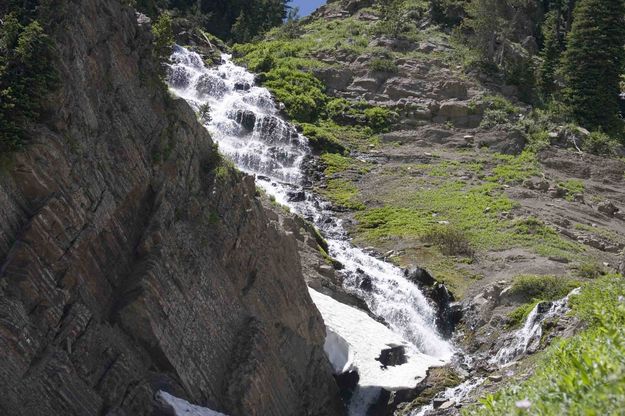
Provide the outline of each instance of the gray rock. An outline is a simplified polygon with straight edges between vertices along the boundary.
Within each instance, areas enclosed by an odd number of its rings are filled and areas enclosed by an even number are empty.
[[[469,108],[467,102],[451,101],[442,102],[438,111],[438,116],[449,120],[453,120],[462,118],[466,118],[469,114]]]
[[[598,211],[605,214],[609,216],[614,216],[614,215],[619,209],[610,201],[604,201],[600,203],[599,203],[597,207]]]
[[[460,81],[455,81],[451,80],[449,81],[445,81],[441,83],[438,89],[438,94],[439,94],[446,98],[454,98],[460,100],[465,100],[468,95],[468,89],[465,83]]]

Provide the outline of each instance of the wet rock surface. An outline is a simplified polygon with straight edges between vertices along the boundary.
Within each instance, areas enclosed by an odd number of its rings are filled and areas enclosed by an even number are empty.
[[[297,244],[272,220],[257,199],[253,180],[233,171],[217,181],[211,140],[185,102],[171,98],[159,83],[159,68],[151,59],[149,27],[137,25],[134,12],[116,1],[72,3],[71,13],[59,11],[52,35],[59,46],[59,68],[63,82],[44,124],[32,126],[30,148],[16,156],[14,167],[0,178],[0,257],[2,264],[0,271],[0,409],[10,415],[79,414],[152,415],[155,410],[154,392],[162,390],[231,415],[342,414],[338,391],[323,349],[325,327],[308,294],[299,264]],[[216,89],[219,83],[207,83],[207,88]]]

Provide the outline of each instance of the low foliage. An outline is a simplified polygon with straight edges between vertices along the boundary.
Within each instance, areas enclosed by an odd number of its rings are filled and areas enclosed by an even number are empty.
[[[440,225],[431,228],[422,238],[424,241],[435,245],[439,248],[442,254],[449,256],[459,256],[472,257],[474,256],[474,252],[466,232],[450,226]]]
[[[172,26],[172,20],[171,15],[167,12],[163,12],[154,23],[152,26],[152,31],[154,38],[154,53],[161,62],[165,60],[171,55],[171,46],[175,43]]]
[[[510,290],[510,294],[518,296],[527,300],[538,301],[553,301],[564,297],[581,284],[577,281],[562,277],[552,276],[541,276],[527,275],[517,277],[514,282]]]

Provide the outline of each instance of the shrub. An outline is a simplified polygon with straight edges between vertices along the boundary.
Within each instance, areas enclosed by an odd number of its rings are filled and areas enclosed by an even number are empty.
[[[372,107],[364,110],[364,114],[368,125],[374,132],[381,132],[387,130],[391,125],[397,117],[397,114],[390,110],[386,108],[380,107]]]
[[[444,255],[453,256],[458,256],[473,257],[475,253],[471,246],[469,238],[465,232],[452,226],[435,226],[422,237],[423,241],[436,245]]]
[[[325,128],[311,124],[302,124],[303,131],[302,134],[308,138],[310,146],[315,150],[320,152],[337,153],[342,153],[346,150],[345,148],[331,131]]]
[[[515,116],[520,113],[520,109],[505,98],[501,96],[487,96],[483,98],[483,104],[485,108],[483,120],[482,121],[480,127],[487,128],[491,128],[497,125],[506,124],[514,120]]]
[[[605,155],[609,156],[615,154],[618,148],[619,144],[617,141],[606,134],[601,132],[593,132],[585,138],[582,144],[582,150],[593,154],[600,155]]]
[[[574,289],[580,286],[580,282],[562,277],[550,276],[540,276],[528,275],[517,277],[514,282],[510,291],[510,295],[516,295],[528,300],[539,301],[551,301],[563,298]]]
[[[394,74],[398,72],[398,66],[391,57],[378,57],[380,58],[375,58],[370,61],[368,66],[371,71],[381,73]]]
[[[511,328],[519,326],[525,321],[527,317],[538,303],[538,300],[533,302],[525,303],[511,311],[507,316],[509,320],[507,324],[507,328]]]
[[[279,67],[267,72],[264,84],[274,94],[277,99],[285,105],[286,112],[290,118],[302,122],[313,122],[318,118],[328,98],[324,91],[326,86],[312,74],[300,70],[284,67]]]
[[[599,263],[595,262],[585,262],[578,266],[577,271],[578,276],[583,278],[590,279],[595,279],[600,277],[606,274],[605,269]]]
[[[171,53],[171,46],[175,43],[172,26],[172,20],[171,16],[168,12],[164,12],[157,19],[152,26],[152,32],[154,36],[154,47],[155,55],[161,60],[167,59]]]

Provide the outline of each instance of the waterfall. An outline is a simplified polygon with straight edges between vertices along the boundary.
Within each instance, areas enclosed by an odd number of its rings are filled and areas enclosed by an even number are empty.
[[[557,316],[561,316],[568,311],[568,303],[570,296],[578,294],[580,289],[575,289],[565,297],[556,301],[538,303],[532,310],[526,319],[523,327],[515,332],[508,345],[500,349],[494,357],[488,361],[492,364],[505,365],[526,352],[531,348],[533,344],[540,342],[542,335],[542,324],[547,320]]]
[[[435,312],[419,289],[404,277],[401,269],[373,257],[351,244],[340,219],[336,218],[325,201],[306,189],[302,165],[311,154],[307,139],[281,117],[269,90],[255,85],[255,76],[232,62],[229,55],[223,55],[223,64],[214,68],[207,68],[198,54],[176,46],[171,59],[168,80],[171,90],[184,99],[196,110],[223,154],[234,162],[239,169],[256,177],[258,185],[282,204],[313,222],[328,241],[330,255],[346,266],[341,270],[346,288],[364,299],[373,313],[382,318],[389,326],[388,330],[381,324],[373,335],[370,345],[405,348],[408,363],[396,365],[400,370],[389,371],[372,358],[372,354],[354,343],[367,338],[362,328],[373,328],[372,324],[347,326],[347,322],[377,322],[353,308],[341,304],[311,290],[311,295],[321,313],[328,328],[326,352],[337,372],[355,369],[370,376],[361,382],[350,404],[350,414],[357,416],[364,415],[369,402],[374,401],[381,388],[392,390],[416,385],[429,366],[445,364],[450,358],[454,350],[437,332],[435,324]],[[359,283],[363,274],[371,279],[371,290],[361,290]],[[397,374],[397,380],[389,380],[388,374]],[[306,195],[296,199],[292,195]]]

